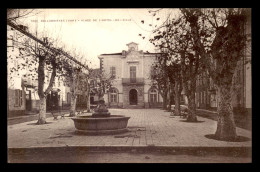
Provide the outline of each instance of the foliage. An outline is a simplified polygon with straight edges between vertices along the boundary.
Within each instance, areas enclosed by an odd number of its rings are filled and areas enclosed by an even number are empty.
[[[32,16],[36,15],[40,13],[40,11],[32,9],[14,9],[8,8],[7,11],[7,20],[17,21],[17,20],[31,16]]]
[[[231,140],[236,139],[237,135],[233,112],[232,99],[232,85],[235,84],[234,79],[235,78],[234,74],[238,63],[241,59],[243,55],[243,51],[245,50],[246,38],[244,31],[244,27],[246,22],[246,9],[238,9],[231,8],[227,9],[180,9],[188,22],[192,31],[191,33],[194,40],[196,53],[200,56],[204,66],[218,88],[218,120],[217,129],[215,134],[217,138],[224,140],[226,139]],[[203,39],[204,34],[208,35],[208,39]]]
[[[243,30],[244,25],[245,21],[245,9],[235,9],[231,8],[227,9],[221,9],[181,9],[182,13],[184,14],[185,18],[189,23],[192,30],[192,36],[195,41],[196,49],[195,49],[202,59],[204,66],[208,71],[210,75],[217,85],[227,84],[231,84],[232,77],[225,77],[228,75],[232,75],[234,74],[237,63],[241,58],[243,49],[245,45],[245,36]]]

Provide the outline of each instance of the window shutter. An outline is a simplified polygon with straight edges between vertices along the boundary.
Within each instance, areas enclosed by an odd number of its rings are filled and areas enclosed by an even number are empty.
[[[113,67],[113,76],[116,77],[116,69],[117,68]]]
[[[19,90],[16,89],[15,92],[15,97],[14,95],[15,99],[15,103],[14,106],[19,106]]]
[[[115,67],[110,67],[110,70],[111,76],[115,77],[116,73]]]
[[[21,90],[19,90],[19,94],[20,92],[19,97],[20,101],[19,104],[20,102],[19,106],[22,106],[23,102],[23,91]]]
[[[113,71],[114,69],[114,76],[116,76],[116,67],[114,67]]]

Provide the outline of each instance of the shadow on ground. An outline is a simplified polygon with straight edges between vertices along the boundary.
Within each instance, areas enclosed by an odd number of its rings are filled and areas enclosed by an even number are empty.
[[[44,124],[39,124],[36,122],[32,122],[34,123],[30,123],[26,125],[44,125],[54,123],[52,122],[47,122]]]
[[[180,120],[180,122],[195,123],[201,123],[206,121],[202,121],[198,120],[193,122],[185,120]]]
[[[221,141],[236,142],[244,142],[252,140],[251,139],[247,137],[243,136],[237,136],[237,138],[232,140],[228,139],[222,140],[224,139],[220,139],[215,136],[215,134],[209,134],[204,136],[207,137],[205,138],[212,139]]]

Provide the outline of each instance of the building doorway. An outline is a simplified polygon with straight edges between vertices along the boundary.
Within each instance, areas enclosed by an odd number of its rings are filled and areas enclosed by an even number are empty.
[[[47,95],[46,106],[46,110],[50,111],[57,110],[58,110],[59,106],[59,97],[58,92],[51,91],[51,93]]]
[[[129,92],[129,99],[130,105],[137,105],[138,102],[136,101],[138,100],[137,97],[138,99],[137,94],[137,90],[135,89],[131,89]]]
[[[31,105],[32,105],[31,101],[32,102],[31,94],[31,90],[26,90],[26,111],[31,111],[32,109]]]

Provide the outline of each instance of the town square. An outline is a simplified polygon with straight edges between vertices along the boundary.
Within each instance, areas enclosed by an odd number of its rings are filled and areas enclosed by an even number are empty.
[[[7,102],[7,141],[8,163],[252,163],[252,90],[251,67],[251,9],[247,8],[166,8],[116,9],[7,9],[7,79],[8,83]]]

